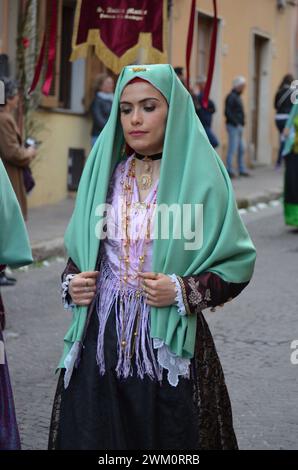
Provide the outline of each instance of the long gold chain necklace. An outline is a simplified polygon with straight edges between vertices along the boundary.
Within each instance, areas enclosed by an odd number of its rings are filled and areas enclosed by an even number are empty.
[[[133,157],[126,175],[124,175],[125,170],[123,167],[120,182],[122,186],[122,198],[121,217],[122,241],[121,252],[119,258],[120,293],[120,315],[122,319],[121,346],[124,351],[127,346],[126,329],[127,331],[127,320],[125,316],[124,300],[128,282],[129,274],[129,269],[130,259],[129,254],[131,242],[130,233],[131,224],[130,223],[134,180],[136,176],[135,165],[135,160]],[[139,260],[138,272],[142,272],[143,266],[146,256],[146,247],[150,241],[151,229],[151,222],[150,213],[149,211],[146,223],[146,233],[143,253],[139,257],[138,262]],[[135,351],[136,338],[138,333],[140,318],[140,309],[139,309],[136,320],[133,336],[132,351],[130,355],[130,360],[133,356]],[[139,279],[136,294],[137,299],[140,299],[142,292]],[[152,205],[153,209],[156,202],[156,198],[157,188],[153,197],[153,201]],[[150,203],[145,206],[150,210]],[[124,264],[124,268],[122,271],[122,261]]]

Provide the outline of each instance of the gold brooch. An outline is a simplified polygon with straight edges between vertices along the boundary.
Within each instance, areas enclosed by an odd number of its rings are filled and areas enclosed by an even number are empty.
[[[131,71],[136,72],[140,72],[147,71],[147,68],[143,67],[132,67],[134,68],[130,69]]]

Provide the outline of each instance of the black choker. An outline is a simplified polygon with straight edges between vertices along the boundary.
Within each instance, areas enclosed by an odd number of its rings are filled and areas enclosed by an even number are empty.
[[[162,153],[158,153],[153,155],[149,155],[147,156],[136,153],[135,152],[135,157],[140,160],[142,160],[147,157],[148,158],[151,160],[160,160],[162,157]]]

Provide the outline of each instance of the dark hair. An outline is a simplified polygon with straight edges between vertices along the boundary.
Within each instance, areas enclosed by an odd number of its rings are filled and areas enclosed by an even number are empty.
[[[0,77],[0,81],[3,82],[4,86],[4,93],[5,105],[7,104],[7,99],[9,99],[13,98],[17,94],[19,90],[19,86],[17,81],[13,79],[11,79],[7,77]],[[0,105],[0,106],[4,106],[4,105]]]
[[[285,86],[286,85],[291,85],[291,84],[294,80],[294,76],[291,74],[286,74],[283,78],[280,84],[279,88],[281,88]]]
[[[175,73],[179,76],[182,76],[183,74],[183,67],[175,67],[174,69]]]

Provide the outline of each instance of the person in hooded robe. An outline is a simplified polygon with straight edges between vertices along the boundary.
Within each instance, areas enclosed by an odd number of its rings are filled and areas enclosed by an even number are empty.
[[[0,160],[0,219],[1,223],[0,234],[0,271],[4,270],[6,265],[16,268],[32,263],[32,255],[28,236],[25,225],[17,199],[5,169]],[[0,293],[0,450],[19,450],[21,446],[19,433],[17,424],[13,397],[5,348],[4,340],[2,332],[4,325],[4,308],[2,299]]]

